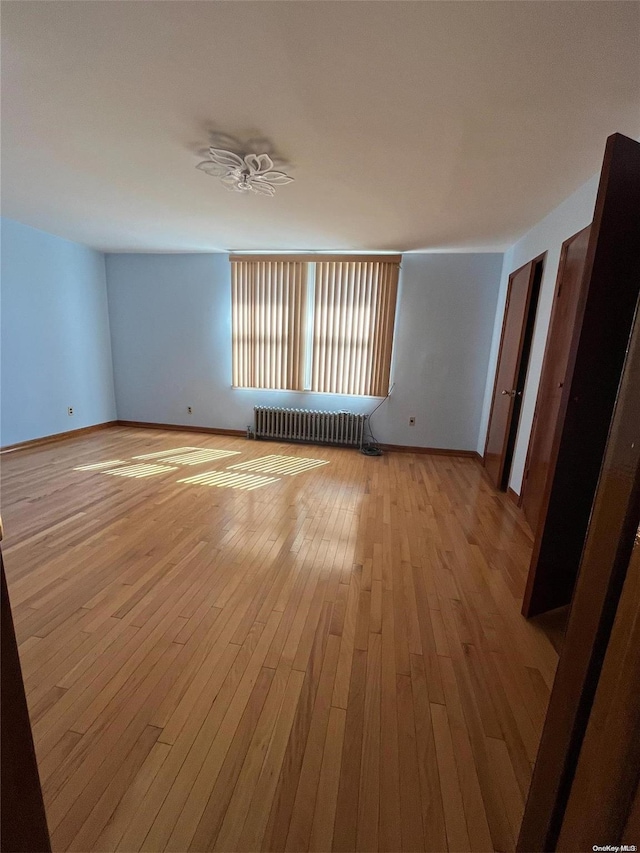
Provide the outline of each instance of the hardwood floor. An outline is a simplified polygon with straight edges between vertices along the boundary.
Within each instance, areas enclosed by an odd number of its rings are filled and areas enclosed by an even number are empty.
[[[394,453],[371,459],[352,450],[256,442],[230,437],[116,427],[92,435],[2,456],[4,555],[53,847],[56,851],[330,851],[508,851],[514,847],[558,655],[540,626],[527,623],[519,613],[531,548],[530,534],[510,500],[493,492],[473,459]],[[274,455],[327,461],[294,474],[230,466]],[[235,451],[237,455],[200,454],[197,464],[187,465],[189,448]],[[217,485],[183,481],[212,470],[222,472]],[[180,448],[172,462],[157,454]],[[110,467],[76,470],[106,461]]]

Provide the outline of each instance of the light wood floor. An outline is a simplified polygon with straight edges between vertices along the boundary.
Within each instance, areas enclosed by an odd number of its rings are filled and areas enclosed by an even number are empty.
[[[532,541],[514,506],[491,490],[473,459],[395,453],[370,459],[352,450],[278,444],[191,433],[113,428],[92,435],[2,456],[5,562],[54,850],[287,851],[513,850],[558,655],[542,629],[518,615]],[[273,454],[328,461],[295,475],[243,472],[278,479],[253,491],[177,482],[188,477]],[[186,446],[236,451],[240,454],[194,465],[148,460],[171,468],[144,479],[76,468]]]

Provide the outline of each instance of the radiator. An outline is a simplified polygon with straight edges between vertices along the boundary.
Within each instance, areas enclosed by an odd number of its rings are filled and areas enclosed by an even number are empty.
[[[343,412],[339,413],[294,409],[254,407],[255,425],[254,433],[256,438],[263,438],[358,447],[362,445],[364,437],[364,426],[368,415]]]

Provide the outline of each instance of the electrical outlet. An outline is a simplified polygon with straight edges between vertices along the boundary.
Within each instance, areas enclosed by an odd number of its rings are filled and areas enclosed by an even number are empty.
[[[416,420],[417,419],[413,416],[409,417],[409,425],[411,426],[415,426]]]
[[[187,409],[188,413],[191,414],[192,414],[192,406],[188,406]]]
[[[74,407],[70,407],[72,406],[68,407],[68,416],[73,416],[74,413],[73,408]]]

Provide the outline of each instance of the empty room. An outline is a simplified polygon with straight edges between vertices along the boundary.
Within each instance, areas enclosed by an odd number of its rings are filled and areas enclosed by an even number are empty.
[[[636,850],[640,833],[640,3],[503,0],[2,0],[1,372],[2,724],[2,851],[221,851],[530,851]]]

